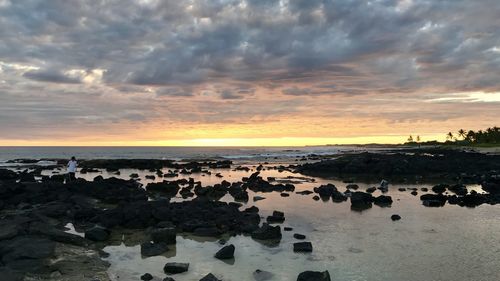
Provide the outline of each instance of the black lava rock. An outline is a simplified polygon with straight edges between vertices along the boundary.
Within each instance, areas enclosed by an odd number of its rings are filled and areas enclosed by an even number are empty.
[[[222,248],[215,254],[215,258],[223,260],[227,259],[231,259],[234,258],[235,247],[232,243],[231,245],[228,245]]]

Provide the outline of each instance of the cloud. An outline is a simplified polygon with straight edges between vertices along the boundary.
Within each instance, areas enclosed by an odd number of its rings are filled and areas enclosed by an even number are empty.
[[[72,2],[59,0],[51,1],[27,0],[23,1],[0,1],[0,103],[11,106],[7,113],[1,112],[0,129],[22,127],[45,130],[66,115],[73,116],[68,125],[107,127],[113,122],[171,122],[177,124],[245,123],[249,120],[276,120],[290,123],[292,113],[308,121],[354,115],[390,122],[401,120],[419,120],[419,114],[439,111],[434,120],[443,126],[449,126],[448,120],[456,120],[457,110],[476,124],[494,119],[491,99],[482,100],[470,111],[463,99],[439,100],[455,93],[469,97],[467,93],[483,93],[500,92],[500,29],[500,3],[496,0],[465,1],[384,0],[379,1],[323,0],[236,0],[150,1],[121,0]],[[310,131],[332,133],[318,125],[311,125]],[[439,102],[428,102],[428,95]],[[66,97],[60,106],[61,96]]]
[[[29,79],[38,81],[42,82],[61,83],[72,84],[76,84],[81,83],[81,81],[79,77],[72,77],[68,75],[62,73],[58,71],[52,71],[50,70],[48,71],[32,70],[27,72],[26,71],[23,75],[23,76]]]

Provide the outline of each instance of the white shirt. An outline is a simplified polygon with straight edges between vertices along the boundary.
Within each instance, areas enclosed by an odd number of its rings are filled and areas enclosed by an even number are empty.
[[[77,165],[77,161],[73,160],[70,160],[68,163],[68,169],[67,167],[68,172],[73,173],[77,172],[76,171]]]

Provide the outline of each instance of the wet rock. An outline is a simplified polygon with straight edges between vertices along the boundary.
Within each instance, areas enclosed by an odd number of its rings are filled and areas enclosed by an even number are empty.
[[[314,197],[313,195],[313,200],[318,201],[320,200],[320,197],[316,195]]]
[[[140,280],[149,281],[153,279],[153,276],[150,274],[148,273],[146,273],[140,277],[142,279]]]
[[[331,281],[330,276],[328,271],[321,272],[311,271],[307,271],[300,273],[298,276],[297,281]]]
[[[234,258],[235,247],[232,243],[231,245],[225,246],[218,251],[215,255],[215,258],[223,260],[227,259],[231,259]]]
[[[348,184],[346,187],[346,189],[349,189],[356,190],[360,187],[356,184]]]
[[[189,265],[189,263],[185,263],[169,262],[170,263],[166,263],[164,267],[164,272],[168,274],[175,274],[182,273],[188,271]]]
[[[3,265],[10,269],[21,273],[32,272],[46,272],[49,259],[54,257],[56,243],[48,239],[34,236],[19,236],[10,240],[4,240],[0,242],[0,257]],[[1,277],[5,278],[5,276],[0,276]]]
[[[464,185],[458,184],[450,186],[449,185],[448,190],[449,190],[454,193],[461,196],[465,196],[468,192],[467,188]]]
[[[338,191],[335,185],[331,184],[325,184],[327,185],[322,185],[318,187],[314,188],[314,192],[318,193],[320,196],[321,197],[330,197],[334,194],[333,193]]]
[[[193,233],[194,235],[204,237],[217,237],[221,235],[221,231],[216,227],[199,227],[201,228],[196,228]]]
[[[168,251],[169,250],[167,244],[164,242],[152,243],[154,242],[146,242],[141,244],[141,255],[144,256],[148,257],[160,255]]]
[[[304,195],[308,195],[314,193],[314,192],[309,190],[305,190],[303,191],[299,191],[295,193],[297,194]]]
[[[367,209],[372,207],[373,197],[371,194],[362,192],[353,192],[351,195],[350,199],[351,203],[351,209],[355,210],[359,210],[359,211]]]
[[[295,171],[305,175],[326,177],[331,176],[335,176],[343,178],[352,178],[352,176],[358,176],[364,179],[379,179],[384,176],[394,181],[400,181],[420,175],[424,175],[428,178],[455,179],[463,175],[478,174],[486,173],[495,170],[500,170],[500,155],[487,155],[482,153],[466,152],[452,149],[432,148],[408,149],[402,152],[395,150],[391,153],[384,152],[378,153],[367,152],[347,154],[328,160],[300,165]]]
[[[418,194],[418,192],[416,191],[412,191],[410,194],[414,196],[417,196]]]
[[[267,198],[260,196],[254,196],[253,199],[254,202],[257,201],[263,200]]]
[[[280,226],[270,226],[269,224],[265,223],[261,226],[261,227],[253,232],[252,231],[251,237],[255,239],[264,240],[281,239],[282,235]]]
[[[292,236],[296,239],[301,240],[306,239],[306,236],[302,234],[296,233]]]
[[[253,272],[253,276],[256,281],[262,281],[271,280],[274,276],[275,275],[270,272],[258,269]]]
[[[445,205],[447,200],[447,198],[445,195],[441,194],[423,194],[425,195],[421,195],[420,198],[421,199],[424,206],[431,207],[441,207]]]
[[[176,229],[172,227],[169,227],[165,228],[157,228],[152,230],[150,236],[151,236],[151,240],[155,242],[155,243],[162,242],[169,244],[175,244],[176,242]]]
[[[296,252],[312,252],[313,248],[312,247],[312,243],[310,242],[298,242],[293,244],[293,251]]]
[[[421,187],[421,191],[426,192],[428,192],[428,188],[423,187],[422,189]]]
[[[273,213],[272,215],[267,217],[267,222],[270,223],[283,223],[285,220],[284,213],[279,211],[273,211]]]
[[[202,281],[222,281],[216,277],[211,273],[210,273],[208,274],[201,279],[199,280]]]
[[[158,192],[168,197],[172,197],[176,196],[177,192],[179,191],[180,187],[178,183],[174,181],[167,181],[165,180],[161,182],[152,183],[148,183],[146,187],[146,190],[154,192]]]
[[[376,191],[376,187],[370,187],[366,189],[366,192],[371,193],[375,192]]]
[[[406,191],[406,188],[398,188],[398,191],[402,192]]]
[[[288,193],[281,193],[280,196],[283,197],[288,197],[291,195]]]
[[[445,184],[440,184],[436,185],[432,187],[432,191],[436,193],[444,193],[449,186]]]
[[[46,223],[40,222],[32,222],[29,227],[29,233],[31,234],[44,236],[48,238],[53,241],[80,246],[86,246],[90,243],[88,240],[78,235],[73,234],[57,229]]]
[[[381,207],[385,207],[390,206],[393,202],[391,196],[379,195],[381,196],[376,197],[373,199],[375,204]]]
[[[94,241],[106,241],[109,237],[110,233],[109,230],[103,227],[99,226],[94,226],[94,227],[86,231],[85,232],[85,238]]]
[[[500,178],[495,179],[491,178],[491,179],[486,180],[481,183],[481,186],[483,190],[492,194],[500,194]]]
[[[396,214],[394,214],[391,216],[391,220],[396,221],[401,219],[400,215]]]
[[[139,175],[137,173],[133,173],[129,175],[130,178],[135,179],[139,178]]]
[[[259,212],[259,208],[255,206],[251,206],[251,207],[245,209],[244,211],[247,212],[253,213],[257,213]]]
[[[0,180],[14,180],[18,179],[18,174],[15,172],[8,169],[0,169]]]
[[[146,175],[145,178],[150,180],[154,180],[157,178],[153,175]]]

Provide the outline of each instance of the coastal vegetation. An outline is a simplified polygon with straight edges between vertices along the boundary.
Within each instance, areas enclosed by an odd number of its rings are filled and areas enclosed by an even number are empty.
[[[415,136],[410,135],[404,145],[442,145],[465,146],[488,146],[496,147],[494,146],[500,146],[500,128],[496,126],[482,130],[475,131],[473,130],[469,130],[459,129],[456,133],[452,132],[448,132],[446,135],[446,142],[440,142],[436,140],[421,142],[420,136]]]

